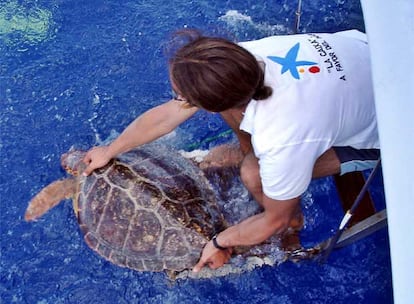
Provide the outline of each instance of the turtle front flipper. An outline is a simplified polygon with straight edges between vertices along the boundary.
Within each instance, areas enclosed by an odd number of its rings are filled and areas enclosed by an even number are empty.
[[[24,217],[26,221],[32,221],[37,219],[64,199],[72,197],[75,193],[76,189],[76,183],[75,179],[71,178],[55,181],[44,188],[31,200],[27,209]]]
[[[239,168],[244,158],[244,156],[239,146],[232,144],[222,144],[211,149],[208,154],[204,156],[201,162],[199,162],[199,167],[204,170],[210,168],[221,168],[232,167]]]

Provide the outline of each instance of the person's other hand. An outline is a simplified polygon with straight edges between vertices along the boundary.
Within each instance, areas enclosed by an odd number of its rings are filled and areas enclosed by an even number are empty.
[[[212,269],[216,269],[220,267],[226,263],[230,258],[232,253],[232,249],[230,248],[225,249],[227,250],[222,250],[215,248],[211,240],[204,248],[200,259],[197,264],[193,267],[193,272],[199,272],[203,267],[207,265]]]
[[[112,157],[109,154],[108,150],[108,146],[98,146],[100,147],[95,147],[89,150],[85,156],[83,160],[83,161],[87,166],[83,173],[83,175],[87,176],[91,174],[93,170],[100,168],[104,166],[110,161]]]

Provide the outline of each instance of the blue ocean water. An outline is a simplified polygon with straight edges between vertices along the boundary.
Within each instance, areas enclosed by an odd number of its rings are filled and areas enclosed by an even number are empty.
[[[198,28],[210,34],[219,34],[239,40],[250,40],[274,34],[294,33],[296,1],[283,0],[268,1],[206,0],[202,1],[166,0],[151,1],[135,0],[116,1],[42,0],[36,1],[0,0],[0,211],[1,250],[0,255],[0,303],[314,303],[392,303],[392,283],[388,241],[386,229],[341,250],[335,251],[326,264],[320,265],[314,262],[286,263],[273,267],[266,266],[243,274],[203,280],[183,280],[171,285],[161,273],[142,273],[114,266],[92,252],[84,243],[69,201],[65,201],[35,223],[24,223],[23,214],[31,197],[47,184],[65,175],[59,164],[60,155],[74,145],[85,149],[101,143],[119,133],[140,113],[169,99],[171,90],[167,72],[167,58],[164,51],[171,33],[182,28]],[[302,203],[307,222],[301,236],[305,245],[315,244],[332,234],[342,216],[333,183],[329,178],[313,182]],[[351,28],[364,29],[360,5],[358,0],[304,0],[299,32],[332,32]],[[208,148],[233,138],[219,116],[200,112],[171,135],[170,143],[178,149]],[[371,190],[377,204],[384,205],[380,176]]]

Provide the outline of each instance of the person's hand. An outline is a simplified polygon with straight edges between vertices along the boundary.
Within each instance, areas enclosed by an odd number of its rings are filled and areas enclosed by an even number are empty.
[[[193,267],[193,272],[199,272],[203,267],[207,265],[212,269],[216,269],[220,267],[226,263],[230,258],[232,253],[232,249],[230,248],[225,249],[227,250],[222,250],[215,248],[211,240],[204,248],[200,259],[197,264]]]
[[[112,156],[110,156],[108,150],[108,146],[98,146],[100,147],[95,147],[89,150],[85,156],[83,160],[83,161],[87,166],[83,173],[83,175],[87,176],[91,174],[93,170],[100,168],[104,166],[111,160]]]

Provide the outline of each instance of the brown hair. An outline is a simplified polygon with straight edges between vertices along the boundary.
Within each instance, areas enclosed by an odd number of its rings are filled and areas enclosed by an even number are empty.
[[[232,42],[222,38],[206,37],[194,31],[186,31],[178,33],[181,38],[185,38],[189,41],[176,51],[170,59],[170,77],[179,94],[183,96],[189,104],[214,112],[220,112],[232,108],[244,106],[253,98],[258,100],[268,98],[272,93],[272,89],[264,84],[264,72],[255,57],[245,49]]]

